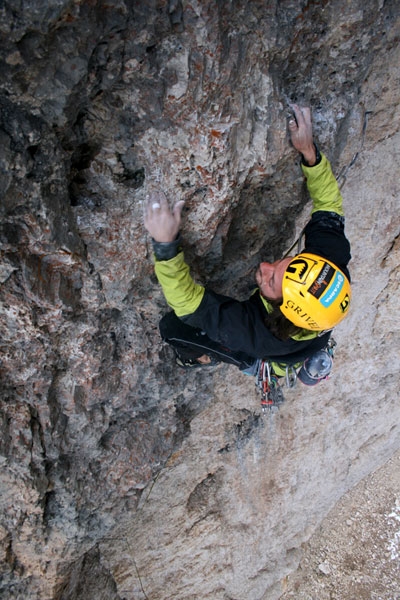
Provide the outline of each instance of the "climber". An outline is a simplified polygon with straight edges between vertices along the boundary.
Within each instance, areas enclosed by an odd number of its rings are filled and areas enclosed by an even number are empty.
[[[184,368],[211,366],[221,361],[234,364],[247,373],[254,374],[252,370],[258,358],[271,361],[275,371],[281,376],[286,365],[298,367],[304,360],[327,346],[332,328],[346,316],[350,301],[350,277],[347,267],[351,257],[349,242],[345,236],[342,197],[329,162],[314,143],[310,108],[292,105],[293,113],[288,123],[289,134],[292,145],[301,155],[301,166],[313,204],[311,218],[304,230],[304,250],[296,256],[285,257],[272,263],[262,262],[255,273],[258,287],[248,300],[240,301],[213,292],[194,282],[185,263],[179,233],[183,201],[178,201],[171,210],[163,192],[154,193],[147,200],[145,210],[145,226],[152,237],[155,260],[155,271],[166,299],[173,311],[163,317],[160,323],[161,337],[174,348],[178,365]]]

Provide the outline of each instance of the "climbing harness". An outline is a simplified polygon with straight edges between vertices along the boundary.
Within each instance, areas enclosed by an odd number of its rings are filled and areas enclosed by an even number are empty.
[[[336,341],[331,337],[324,349],[317,352],[306,360],[300,367],[295,365],[286,365],[284,378],[282,377],[282,381],[289,389],[293,389],[296,385],[298,379],[307,385],[314,385],[324,379],[328,378],[331,369],[334,356],[334,352],[337,345]],[[258,360],[256,369],[255,382],[256,387],[261,391],[261,409],[264,414],[270,411],[274,408],[279,408],[285,399],[279,378],[274,372],[271,362],[264,360]],[[321,355],[326,359],[321,362]],[[327,369],[327,363],[329,363],[329,369]]]

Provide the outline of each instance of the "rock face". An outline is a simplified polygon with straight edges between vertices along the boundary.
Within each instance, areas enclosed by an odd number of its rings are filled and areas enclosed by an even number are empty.
[[[378,597],[386,600],[398,596],[400,573],[400,563],[399,558],[400,544],[399,527],[400,505],[398,500],[400,485],[400,453],[398,450],[387,463],[364,479],[347,493],[335,506],[305,546],[299,569],[287,578],[287,588],[280,600],[308,600],[313,597],[322,600],[347,600],[351,598],[369,598]]]
[[[279,598],[286,575],[297,567],[303,544],[342,494],[392,455],[400,446],[398,390],[399,368],[399,288],[400,12],[396,0],[299,2],[162,0],[93,2],[55,0],[0,7],[0,47],[1,287],[1,595],[10,599],[224,599],[251,600]],[[288,391],[281,412],[262,416],[253,381],[226,364],[208,372],[182,373],[173,369],[171,351],[161,344],[156,324],[167,308],[153,275],[150,241],[141,223],[145,195],[162,187],[170,198],[187,200],[183,232],[187,257],[198,280],[221,292],[243,297],[248,291],[259,259],[278,259],[301,231],[310,209],[295,154],[288,144],[286,128],[287,103],[294,100],[312,105],[316,136],[341,182],[352,249],[353,309],[334,335],[339,344],[333,377],[316,388]]]

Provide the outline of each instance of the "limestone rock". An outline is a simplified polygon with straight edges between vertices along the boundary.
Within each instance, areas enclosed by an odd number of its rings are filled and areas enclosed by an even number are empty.
[[[1,593],[10,598],[52,599],[229,598],[252,599],[280,597],[282,579],[299,564],[302,544],[342,494],[398,450],[399,321],[397,317],[399,274],[398,212],[399,200],[399,10],[395,0],[366,2],[338,0],[320,3],[172,0],[75,2],[51,1],[0,6],[0,81],[1,341]],[[145,195],[162,187],[171,201],[186,199],[183,233],[186,254],[196,277],[220,292],[242,297],[248,293],[259,259],[278,259],[300,232],[310,211],[296,155],[288,144],[286,122],[288,103],[294,100],[312,105],[316,137],[343,185],[348,233],[352,243],[354,300],[351,314],[335,333],[339,345],[333,378],[312,390],[296,388],[279,413],[262,418],[253,381],[226,364],[208,373],[174,371],[171,352],[160,341],[156,323],[167,308],[153,274],[150,242],[141,222]]]

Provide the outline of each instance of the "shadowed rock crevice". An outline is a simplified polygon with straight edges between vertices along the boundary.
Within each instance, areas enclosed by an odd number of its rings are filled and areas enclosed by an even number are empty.
[[[225,238],[226,242],[222,250],[222,255],[217,262],[219,271],[217,275],[212,277],[211,287],[224,284],[223,290],[230,295],[238,294],[245,296],[254,287],[255,271],[261,261],[273,262],[282,257],[290,245],[295,242],[294,235],[297,220],[304,206],[308,200],[306,193],[301,194],[298,189],[285,190],[279,198],[275,196],[276,178],[272,178],[269,182],[260,187],[244,186],[237,206],[230,215],[231,221]],[[277,171],[283,171],[285,167],[277,166]]]
[[[96,598],[100,600],[122,600],[122,597],[118,594],[115,582],[112,575],[102,563],[99,549],[95,546],[81,558],[72,565],[71,572],[68,576],[64,578],[64,583],[60,584],[55,592],[54,600],[73,600],[79,598],[85,598],[89,600]]]
[[[227,444],[218,450],[218,453],[230,452],[234,450],[239,450],[246,446],[251,439],[260,433],[259,429],[263,430],[264,422],[259,414],[254,414],[247,411],[243,411],[243,419],[236,423],[226,432],[225,437],[229,440]]]

